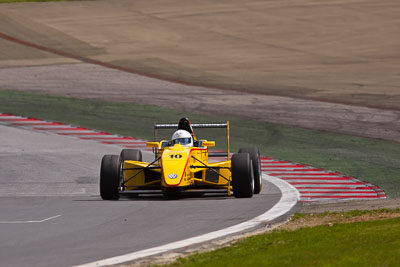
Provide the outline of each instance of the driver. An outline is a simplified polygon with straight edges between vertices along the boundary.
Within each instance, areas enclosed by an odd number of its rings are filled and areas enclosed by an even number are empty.
[[[188,147],[192,147],[193,145],[193,140],[192,136],[188,131],[184,130],[178,130],[174,132],[172,136],[172,144],[176,144],[180,143],[180,144]]]

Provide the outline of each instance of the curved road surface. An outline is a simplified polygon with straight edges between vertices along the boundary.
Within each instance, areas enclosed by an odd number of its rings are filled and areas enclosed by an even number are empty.
[[[263,193],[250,199],[240,199],[212,196],[200,198],[189,198],[171,201],[166,201],[160,196],[143,197],[130,199],[126,198],[119,201],[101,201],[98,192],[98,180],[100,160],[103,154],[111,153],[118,154],[122,148],[114,145],[106,145],[91,141],[21,128],[0,125],[0,141],[2,145],[0,149],[0,240],[0,266],[69,266],[91,262],[153,247],[196,236],[237,224],[255,217],[268,210],[279,201],[281,194],[277,187],[264,181]],[[150,158],[150,154],[144,156]]]

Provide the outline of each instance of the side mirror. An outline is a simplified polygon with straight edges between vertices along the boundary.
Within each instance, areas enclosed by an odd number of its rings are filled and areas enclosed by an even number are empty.
[[[215,141],[203,141],[202,144],[204,147],[215,147]]]
[[[159,147],[159,143],[157,142],[147,142],[146,145],[146,147],[150,147],[157,148]]]

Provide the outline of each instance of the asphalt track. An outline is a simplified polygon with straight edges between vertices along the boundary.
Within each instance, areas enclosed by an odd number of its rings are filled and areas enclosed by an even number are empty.
[[[0,141],[2,145],[0,151],[0,180],[2,185],[0,189],[0,252],[1,266],[68,266],[87,263],[147,249],[212,232],[247,221],[265,212],[274,206],[281,197],[281,193],[277,187],[265,181],[263,192],[251,199],[235,199],[231,197],[218,197],[188,198],[166,202],[161,196],[134,198],[125,198],[119,201],[101,201],[98,192],[98,180],[100,160],[103,154],[120,153],[121,147],[114,144],[103,144],[66,135],[55,134],[47,131],[33,131],[29,128],[0,125]],[[150,158],[150,154],[146,152],[145,157]]]

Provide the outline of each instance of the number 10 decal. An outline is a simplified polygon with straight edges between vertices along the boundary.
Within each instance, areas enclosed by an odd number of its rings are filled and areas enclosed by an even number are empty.
[[[182,155],[180,154],[171,154],[170,157],[172,159],[178,159],[182,158]]]

